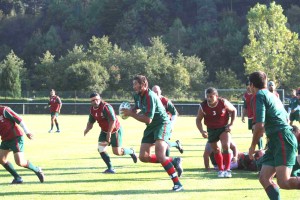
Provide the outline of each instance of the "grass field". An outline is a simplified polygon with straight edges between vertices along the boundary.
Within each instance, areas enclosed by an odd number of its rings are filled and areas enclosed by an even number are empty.
[[[100,127],[96,124],[87,136],[83,137],[83,131],[89,116],[61,115],[59,119],[62,132],[60,134],[47,132],[50,125],[50,115],[24,115],[23,117],[28,127],[35,135],[34,140],[25,139],[25,155],[32,163],[43,168],[45,175],[45,182],[41,184],[38,179],[32,171],[14,165],[25,182],[20,185],[9,185],[13,178],[4,168],[0,168],[0,194],[1,200],[44,199],[66,199],[70,200],[103,199],[107,200],[126,199],[134,200],[151,199],[181,200],[190,199],[220,199],[224,200],[255,199],[268,199],[258,180],[257,172],[233,171],[233,177],[229,179],[218,179],[215,171],[209,172],[204,171],[202,155],[206,140],[202,138],[195,125],[195,117],[179,117],[174,130],[173,139],[180,139],[185,150],[182,155],[174,148],[171,153],[172,156],[183,156],[184,173],[180,180],[184,186],[184,190],[179,192],[170,191],[173,185],[170,179],[160,164],[139,163],[134,164],[129,156],[118,157],[113,155],[110,148],[109,152],[118,174],[101,174],[106,168],[97,151],[97,143]],[[132,147],[138,152],[142,135],[145,125],[130,118],[121,122],[124,129],[123,146]],[[251,140],[251,135],[239,117],[232,133],[234,139],[238,146],[239,151],[247,151]],[[281,199],[300,199],[300,190],[281,190]],[[8,160],[13,161],[12,154]]]

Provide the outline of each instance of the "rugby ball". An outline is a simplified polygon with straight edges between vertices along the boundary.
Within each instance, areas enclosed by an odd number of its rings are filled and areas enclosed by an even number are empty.
[[[125,116],[123,115],[123,111],[121,110],[126,109],[131,109],[130,103],[128,102],[122,102],[119,107],[119,114],[122,119],[126,119],[130,116]]]

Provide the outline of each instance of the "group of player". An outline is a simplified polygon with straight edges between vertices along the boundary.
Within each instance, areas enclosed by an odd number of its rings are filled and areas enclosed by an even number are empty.
[[[296,177],[290,177],[291,172],[296,160],[297,146],[297,141],[287,120],[288,115],[279,98],[267,89],[267,76],[263,71],[253,72],[249,77],[248,92],[251,92],[250,104],[245,103],[251,130],[253,130],[253,138],[248,154],[240,155],[240,157],[247,156],[253,161],[255,153],[261,158],[261,153],[255,151],[256,144],[260,143],[259,150],[263,149],[260,140],[265,132],[268,140],[266,151],[261,161],[262,165],[259,179],[270,199],[279,199],[279,187],[272,180],[276,173],[278,185],[285,189],[300,189],[300,180]],[[173,126],[178,114],[173,104],[166,98],[162,96],[159,86],[155,86],[150,90],[146,76],[141,75],[133,77],[134,105],[131,109],[122,109],[122,115],[131,117],[138,121],[146,124],[141,143],[139,154],[139,161],[147,163],[160,163],[171,179],[174,185],[172,191],[179,191],[184,188],[179,179],[183,171],[181,157],[169,158],[169,148],[174,146],[183,154],[183,149],[179,141],[170,142],[171,135]],[[212,151],[215,162],[218,167],[218,177],[233,177],[230,169],[232,158],[230,148],[232,144],[231,133],[237,113],[236,108],[226,99],[219,97],[218,92],[215,88],[211,87],[206,90],[206,99],[200,104],[196,120],[196,125],[203,137],[208,139],[208,144]],[[111,145],[114,154],[119,156],[130,155],[134,163],[138,162],[134,149],[122,147],[122,139],[123,129],[111,105],[103,100],[98,92],[93,92],[90,96],[91,105],[89,119],[84,132],[84,136],[92,129],[95,122],[99,124],[101,130],[98,141],[98,152],[108,168],[102,173],[116,173],[107,151],[107,147]],[[45,178],[41,169],[24,160],[22,145],[23,134],[16,124],[21,126],[29,139],[33,138],[21,118],[8,107],[1,106],[0,113],[0,130],[2,141],[0,148],[1,163],[14,177],[13,183],[22,183],[21,178],[7,160],[7,154],[12,150],[15,156],[16,163],[21,166],[26,167],[34,171],[42,183]],[[57,114],[61,107],[61,102],[55,95],[55,91],[51,91],[51,99],[59,105],[55,110],[51,111],[51,131],[55,122],[58,132]],[[293,107],[289,113],[293,113],[297,110]],[[203,127],[202,120],[207,128],[207,132]],[[237,161],[238,157],[236,154],[233,161]],[[275,83],[269,81],[269,86]],[[254,118],[250,116],[251,111]]]
[[[292,127],[290,125],[295,120],[299,121],[299,115],[298,111],[299,99],[291,102],[289,112],[286,111],[282,102],[280,101],[279,96],[275,89],[275,85],[273,81],[268,82],[267,76],[264,72],[258,71],[250,74],[247,86],[249,92],[245,94],[245,102],[247,98],[250,101],[245,103],[245,108],[244,115],[248,110],[249,129],[251,129],[253,134],[252,141],[249,150],[245,155],[249,156],[249,160],[254,160],[254,156],[257,152],[255,148],[257,144],[261,150],[263,143],[260,141],[265,133],[267,138],[266,150],[260,161],[261,165],[259,176],[259,180],[270,199],[280,199],[279,187],[285,189],[300,189],[300,177],[297,176],[291,177],[292,171],[299,168],[299,156],[297,156],[298,144],[296,137],[299,139],[299,130],[296,126]],[[208,142],[214,154],[214,158],[218,168],[218,177],[232,177],[230,168],[231,156],[229,152],[232,141],[230,132],[236,116],[236,110],[230,102],[225,99],[218,96],[218,91],[214,88],[208,88],[206,91],[206,100],[200,104],[196,121],[197,127],[204,138],[208,138]],[[202,120],[207,127],[207,131],[203,130]],[[276,174],[278,185],[272,180]],[[300,90],[297,94],[300,98]],[[245,121],[243,115],[242,120]]]

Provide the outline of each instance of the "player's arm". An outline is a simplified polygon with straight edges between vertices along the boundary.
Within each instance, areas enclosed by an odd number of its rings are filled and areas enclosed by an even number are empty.
[[[59,109],[58,111],[60,114],[60,111],[62,107],[62,102],[60,98],[61,97],[57,97],[57,100],[56,100],[59,105]]]
[[[237,162],[238,152],[236,145],[234,142],[231,142],[230,144],[230,148],[232,151],[233,155],[232,162]]]
[[[203,121],[204,115],[202,108],[200,103],[199,107],[198,112],[196,119],[196,125],[198,129],[204,138],[207,138],[208,137],[207,132],[203,130],[202,119]]]
[[[106,106],[105,107],[103,113],[105,117],[108,121],[108,127],[106,139],[109,144],[111,141],[111,135],[116,124],[116,119],[114,110],[112,106],[108,105]]]
[[[246,100],[247,99],[243,98],[243,107],[242,118],[242,122],[245,123],[245,118],[244,120],[245,116],[247,116],[247,107]]]
[[[234,122],[236,118],[237,112],[236,108],[227,100],[225,100],[224,104],[226,109],[229,113],[231,113],[230,118],[230,122],[227,126],[226,129],[229,133],[231,131],[231,127],[232,127]]]
[[[257,122],[259,123],[255,123],[254,127],[252,140],[251,145],[249,149],[249,157],[252,159],[254,159],[253,155],[255,152],[255,147],[261,137],[263,137],[264,131],[265,133],[264,123],[262,122]]]
[[[171,124],[172,130],[174,126],[177,118],[178,117],[178,113],[177,110],[172,102],[169,100],[167,104],[167,111],[169,111],[172,115],[171,120]]]
[[[84,137],[93,127],[93,125],[95,121],[94,117],[90,114],[89,117],[89,119],[87,123],[86,127],[84,131]]]

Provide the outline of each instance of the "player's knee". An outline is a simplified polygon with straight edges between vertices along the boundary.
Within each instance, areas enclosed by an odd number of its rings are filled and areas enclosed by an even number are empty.
[[[99,143],[98,148],[98,152],[101,153],[106,151],[107,147],[107,145],[103,143]]]
[[[144,155],[139,155],[139,160],[142,162],[148,162],[148,161],[147,157],[143,156]]]
[[[291,189],[289,184],[288,180],[283,180],[277,179],[277,184],[278,184],[280,188],[285,189]]]
[[[114,147],[113,150],[113,154],[119,156],[123,155],[124,154],[124,150],[122,148]]]

